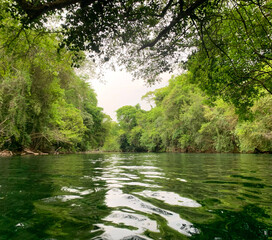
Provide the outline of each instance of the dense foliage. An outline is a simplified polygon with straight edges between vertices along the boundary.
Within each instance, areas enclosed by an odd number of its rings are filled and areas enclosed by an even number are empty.
[[[9,13],[1,10],[0,17],[2,28],[0,28],[0,141],[0,149],[21,150],[26,147],[37,150],[51,152],[56,150],[60,151],[75,150],[84,150],[97,148],[103,144],[108,128],[105,114],[102,113],[102,109],[97,106],[97,101],[96,96],[92,88],[85,82],[83,78],[78,77],[71,66],[73,54],[63,49],[57,55],[57,50],[59,41],[57,35],[50,35],[26,29],[22,30],[18,21],[12,19]]]
[[[156,106],[148,111],[142,110],[139,105],[134,106],[125,106],[117,110],[117,117],[119,124],[119,130],[117,125],[114,126],[114,132],[108,138],[104,147],[105,150],[128,151],[153,151],[157,152],[166,151],[197,152],[272,152],[272,137],[271,133],[272,127],[272,112],[271,107],[272,101],[272,97],[267,94],[254,104],[250,111],[251,113],[251,118],[247,120],[240,119],[236,113],[234,106],[225,102],[221,99],[213,101],[195,85],[190,82],[191,77],[191,73],[187,73],[171,79],[168,86],[156,90],[145,95],[146,98],[153,98]],[[114,138],[115,145],[112,144]]]
[[[73,50],[78,49],[89,50],[99,55],[104,62],[113,56],[118,56],[119,61],[151,83],[158,78],[159,73],[167,71],[186,60],[186,54],[190,55],[189,65],[185,66],[195,75],[194,79],[206,93],[214,96],[218,95],[231,102],[243,112],[252,106],[255,98],[257,98],[265,91],[272,93],[271,70],[272,50],[272,41],[271,37],[272,27],[272,2],[268,0],[197,0],[193,1],[185,0],[132,0],[118,0],[110,1],[90,0],[86,1],[78,0],[49,0],[37,1],[15,0],[6,0],[8,9],[27,27],[40,28],[44,27],[47,20],[53,15],[61,17],[63,22],[62,27],[63,44]]]
[[[41,150],[60,149],[58,148],[85,150],[102,146],[107,150],[136,151],[197,151],[206,152],[271,151],[271,113],[272,71],[272,35],[272,2],[268,0],[253,1],[249,0],[197,0],[193,1],[167,0],[106,1],[90,0],[45,0],[41,1],[15,0],[3,0],[0,5],[0,48],[1,59],[0,78],[1,82],[0,89],[0,138],[1,148],[19,149],[27,146]],[[155,100],[156,106],[149,111],[142,110],[139,105],[122,107],[117,112],[119,124],[110,121],[97,106],[96,96],[91,88],[80,78],[76,76],[70,65],[79,66],[84,56],[80,50],[88,50],[91,56],[104,62],[113,56],[129,70],[151,83],[157,80],[160,73],[170,70],[175,66],[180,66],[188,72],[170,81],[168,86],[148,94],[144,97]],[[59,22],[56,29],[52,25],[56,18]],[[106,136],[109,130],[111,136]]]

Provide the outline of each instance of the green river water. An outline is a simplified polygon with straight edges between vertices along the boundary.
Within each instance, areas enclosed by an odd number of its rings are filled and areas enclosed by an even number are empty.
[[[0,158],[0,240],[26,240],[83,239],[106,240],[183,239],[204,239],[211,240],[244,239],[248,240],[263,239],[272,239],[272,155],[220,154],[200,154],[142,153],[140,154],[96,154]]]

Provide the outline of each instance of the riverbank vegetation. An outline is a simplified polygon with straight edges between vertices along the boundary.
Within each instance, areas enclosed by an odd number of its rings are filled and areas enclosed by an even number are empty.
[[[7,149],[13,151],[21,151],[25,148],[31,148],[32,150],[45,152],[66,151],[84,151],[102,146],[108,128],[107,123],[108,118],[97,105],[96,94],[84,78],[76,75],[74,69],[70,66],[73,64],[80,64],[79,60],[75,61],[76,54],[81,56],[81,62],[84,58],[84,54],[79,52],[75,53],[63,49],[57,53],[59,41],[58,35],[34,31],[30,29],[21,30],[19,22],[11,17],[10,13],[1,10],[0,50],[0,149]]]
[[[145,151],[218,152],[272,152],[272,136],[271,101],[272,89],[272,35],[272,2],[266,0],[254,1],[218,0],[172,1],[125,1],[121,0],[111,1],[51,0],[37,1],[3,0],[0,5],[0,150],[21,151],[26,148],[40,152],[81,151],[93,150],[137,152]],[[145,111],[139,106],[125,106],[117,110],[118,123],[113,122],[98,106],[94,91],[84,78],[75,73],[74,67],[80,67],[85,59],[85,53],[100,63],[105,63],[114,55],[118,64],[122,64],[137,77],[144,78],[148,84],[157,81],[161,73],[178,68],[183,70],[184,74],[171,79],[168,86],[146,94],[144,98],[153,105],[150,111]]]
[[[103,149],[110,151],[129,151],[136,152],[140,151],[163,152],[165,151],[176,152],[258,152],[272,152],[272,98],[270,94],[264,94],[258,101],[257,100],[245,116],[237,113],[237,109],[230,103],[225,102],[221,99],[213,100],[193,83],[193,75],[189,72],[186,73],[169,80],[169,85],[165,87],[146,94],[143,98],[150,102],[154,106],[148,111],[142,110],[139,105],[133,106],[124,106],[117,110],[117,116],[119,124],[112,123],[111,134],[107,138]]]

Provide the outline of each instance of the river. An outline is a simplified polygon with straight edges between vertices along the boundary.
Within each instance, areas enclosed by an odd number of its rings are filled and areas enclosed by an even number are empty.
[[[175,239],[204,239],[211,240],[244,239],[250,240],[261,239],[272,239],[272,155],[222,154],[139,153],[141,154],[94,154],[0,158],[0,240],[19,240],[88,239],[127,240],[160,239],[170,240]]]

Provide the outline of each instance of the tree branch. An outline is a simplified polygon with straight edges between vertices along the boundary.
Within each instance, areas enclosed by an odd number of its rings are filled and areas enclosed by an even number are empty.
[[[142,50],[148,47],[153,47],[157,42],[161,40],[161,38],[168,34],[171,30],[180,20],[189,16],[192,15],[195,10],[196,9],[200,6],[206,2],[208,2],[208,0],[198,0],[193,4],[185,11],[180,11],[177,17],[172,19],[172,20],[169,25],[164,28],[157,36],[155,39],[143,45],[139,50]],[[181,2],[183,2],[182,0]]]
[[[164,17],[166,13],[172,4],[173,2],[173,0],[170,0],[163,10],[162,11],[160,15],[158,16],[160,17]]]

